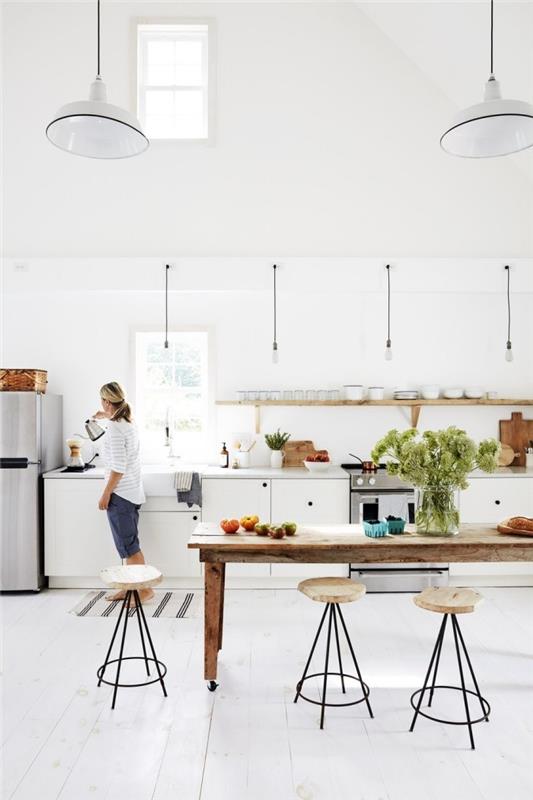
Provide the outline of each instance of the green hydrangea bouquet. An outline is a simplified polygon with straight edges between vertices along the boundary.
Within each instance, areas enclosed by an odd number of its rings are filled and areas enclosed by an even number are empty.
[[[468,488],[467,475],[477,468],[489,473],[494,472],[498,465],[499,443],[494,439],[485,439],[477,445],[462,429],[452,426],[446,429],[437,431],[425,431],[421,436],[415,428],[400,432],[395,429],[389,431],[375,446],[371,454],[373,461],[378,464],[384,456],[390,457],[387,466],[389,474],[395,475],[418,488],[416,513],[415,517],[417,532],[434,535],[452,535],[458,532],[459,513],[455,503],[455,490]]]

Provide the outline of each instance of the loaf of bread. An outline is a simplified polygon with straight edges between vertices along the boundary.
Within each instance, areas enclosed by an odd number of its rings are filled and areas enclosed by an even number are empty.
[[[533,532],[533,519],[525,517],[518,516],[509,519],[507,523],[510,528],[521,530],[525,530]]]

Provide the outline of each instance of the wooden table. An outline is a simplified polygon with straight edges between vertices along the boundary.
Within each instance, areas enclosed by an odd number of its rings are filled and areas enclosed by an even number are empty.
[[[204,563],[205,600],[204,633],[204,676],[213,691],[216,687],[218,651],[222,648],[225,577],[226,563],[365,563],[498,562],[533,561],[533,539],[524,536],[499,534],[495,528],[484,525],[464,525],[457,536],[447,537],[419,536],[409,530],[406,534],[374,539],[365,536],[360,525],[327,525],[299,527],[295,536],[277,540],[251,533],[228,535],[222,534],[217,524],[199,524],[188,542],[188,548],[199,550],[200,561]]]

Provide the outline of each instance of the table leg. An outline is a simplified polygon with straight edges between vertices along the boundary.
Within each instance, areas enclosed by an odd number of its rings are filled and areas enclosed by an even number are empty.
[[[226,564],[224,561],[221,565],[221,592],[220,601],[219,624],[218,647],[219,652],[222,648],[223,638],[224,610],[225,590],[225,582]]]
[[[209,681],[214,682],[217,676],[217,667],[218,651],[221,643],[222,633],[222,612],[224,588],[224,564],[220,562],[206,562],[204,564],[204,576],[205,594],[204,603],[205,607],[204,616],[204,678]]]

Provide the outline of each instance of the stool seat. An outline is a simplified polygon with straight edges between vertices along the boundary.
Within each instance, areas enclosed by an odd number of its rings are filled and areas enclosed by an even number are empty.
[[[482,595],[473,589],[469,588],[443,587],[428,587],[413,598],[414,603],[421,608],[438,613],[449,614],[461,614],[474,612],[475,608],[483,599]]]
[[[161,572],[153,565],[124,565],[102,569],[100,576],[101,580],[111,588],[126,590],[138,590],[152,587],[160,583],[163,577]]]
[[[332,604],[353,602],[358,600],[366,593],[366,585],[355,582],[348,578],[334,577],[324,577],[304,580],[298,584],[298,590],[312,600],[318,602]]]

